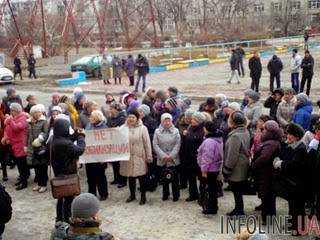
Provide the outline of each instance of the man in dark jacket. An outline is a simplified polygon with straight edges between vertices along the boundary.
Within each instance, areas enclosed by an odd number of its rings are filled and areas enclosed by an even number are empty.
[[[146,77],[149,72],[149,65],[148,61],[145,57],[140,54],[139,54],[137,59],[135,65],[138,71],[138,77],[135,88],[135,90],[137,93],[139,89],[139,85],[142,78],[143,83],[142,87],[142,91],[145,92],[146,84]]]
[[[257,92],[259,92],[259,85],[262,72],[262,66],[258,52],[255,51],[253,55],[254,56],[249,59],[249,62],[250,76],[252,80],[251,85],[251,89]]]
[[[12,210],[11,203],[12,205],[12,200],[10,196],[6,191],[4,187],[0,183],[0,239],[2,239],[2,235],[5,229],[5,224],[10,221],[10,220],[12,216]]]
[[[230,84],[235,76],[236,79],[238,84],[240,83],[238,71],[239,67],[239,59],[237,54],[235,50],[235,49],[230,50],[232,51],[231,56],[229,61],[231,70],[231,75],[228,81],[226,82]]]
[[[265,107],[270,109],[270,116],[273,120],[277,121],[276,116],[279,103],[282,101],[282,97],[284,96],[284,92],[283,89],[279,88],[280,89],[276,89],[273,91],[271,96],[267,98],[264,104],[264,108]]]
[[[30,54],[28,60],[27,59],[28,63],[29,77],[30,79],[33,75],[34,79],[38,78],[36,76],[35,67],[36,61],[33,54]]]
[[[305,51],[305,56],[302,61],[301,65],[302,71],[302,76],[300,92],[303,92],[304,90],[305,83],[307,82],[307,88],[306,93],[308,96],[310,95],[311,83],[314,71],[313,72],[314,64],[314,60],[312,56],[308,50]]]
[[[245,57],[245,52],[241,46],[238,46],[235,51],[236,51],[238,58],[238,65],[239,63],[238,70],[239,76],[240,76],[244,77],[245,75],[243,63],[244,55]]]
[[[73,139],[69,132],[71,127],[70,122],[64,119],[58,119],[54,122],[53,131],[53,138],[50,144],[51,160],[53,171],[55,176],[77,174],[77,159],[84,153],[85,149],[85,136],[83,131],[79,130],[74,134]],[[71,204],[74,197],[66,197],[58,199],[56,211],[57,213],[56,221],[70,222],[68,221],[71,216]],[[74,139],[77,142],[74,144]]]
[[[23,79],[22,76],[21,61],[19,57],[17,55],[14,59],[14,80],[17,74],[21,75],[20,76],[21,81]]]
[[[283,69],[283,64],[281,60],[277,55],[273,55],[272,59],[269,62],[267,66],[268,70],[270,74],[270,92],[272,93],[274,89],[274,81],[276,78],[276,82],[277,88],[280,88],[281,85],[280,80],[280,73]]]
[[[4,114],[10,114],[10,107],[11,103],[17,103],[21,105],[22,107],[22,101],[19,95],[18,96],[14,87],[11,87],[7,89],[7,96],[2,99],[2,107],[4,111]]]

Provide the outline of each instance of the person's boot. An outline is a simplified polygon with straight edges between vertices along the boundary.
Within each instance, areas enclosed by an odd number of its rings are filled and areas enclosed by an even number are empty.
[[[27,188],[27,183],[23,182],[25,183],[22,183],[18,186],[16,187],[16,191],[19,191],[24,189]]]
[[[144,205],[146,202],[146,194],[147,193],[143,192],[141,194],[141,199],[139,203],[139,205]]]
[[[137,199],[136,198],[134,195],[130,195],[128,199],[127,197],[126,203],[129,203]]]

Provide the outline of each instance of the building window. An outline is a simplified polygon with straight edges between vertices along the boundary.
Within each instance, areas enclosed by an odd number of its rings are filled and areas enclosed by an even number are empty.
[[[277,2],[273,2],[275,3],[272,3],[272,10],[275,12],[280,12],[282,9],[282,3]]]
[[[315,23],[313,24],[318,23],[319,23],[320,19],[320,15],[318,14],[311,14],[311,23]]]
[[[290,9],[293,10],[300,10],[301,8],[301,2],[299,1],[292,1],[294,2],[290,2]]]
[[[262,3],[258,3],[260,4],[255,4],[254,7],[254,11],[257,12],[264,12],[264,4]]]
[[[315,9],[320,8],[320,0],[309,0],[308,3],[309,10],[310,9]]]

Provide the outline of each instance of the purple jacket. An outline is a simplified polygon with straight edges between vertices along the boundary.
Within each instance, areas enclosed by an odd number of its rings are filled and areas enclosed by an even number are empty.
[[[223,142],[222,138],[206,138],[201,145],[198,150],[197,162],[202,172],[220,172],[222,163],[223,159]]]

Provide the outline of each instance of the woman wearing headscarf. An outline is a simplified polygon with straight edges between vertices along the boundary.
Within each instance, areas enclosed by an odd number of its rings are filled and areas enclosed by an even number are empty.
[[[45,145],[49,134],[48,123],[43,113],[45,112],[45,107],[41,104],[37,104],[31,108],[30,113],[31,117],[28,121],[27,146],[27,157],[30,161],[32,166],[34,166],[35,172],[35,178],[37,181],[38,185],[32,189],[37,192],[42,193],[47,190],[48,173],[48,159],[45,149],[46,149]]]
[[[264,129],[261,136],[261,142],[260,146],[256,150],[252,160],[251,167],[253,171],[258,188],[258,196],[262,201],[261,210],[262,220],[265,224],[268,216],[271,217],[276,215],[276,202],[275,195],[272,190],[273,168],[273,160],[279,156],[281,148],[281,144],[283,133],[282,129],[279,127],[278,123],[272,120],[264,122]]]
[[[192,116],[191,123],[187,130],[186,134],[184,139],[186,148],[185,149],[185,167],[187,179],[189,187],[189,197],[185,200],[188,202],[198,200],[199,194],[197,183],[197,179],[200,175],[200,169],[197,162],[197,158],[198,150],[203,140],[204,134],[203,125],[205,121],[205,116],[200,112],[195,112]]]
[[[174,127],[172,117],[170,114],[166,113],[161,116],[161,124],[155,132],[153,140],[153,144],[154,150],[157,155],[157,165],[162,169],[162,173],[165,175],[166,169],[170,168],[171,176],[170,181],[172,185],[172,194],[174,202],[178,201],[180,196],[179,187],[179,181],[178,176],[177,167],[180,163],[179,158],[179,154],[181,139],[178,129]],[[164,176],[162,201],[167,201],[170,194],[169,189],[169,184],[168,180]]]
[[[259,93],[252,90],[248,92],[248,105],[243,109],[244,114],[248,121],[248,125],[250,129],[254,129],[258,120],[262,113],[262,105],[259,100],[260,100],[260,95]]]
[[[144,205],[146,202],[146,195],[145,176],[147,172],[147,163],[152,162],[152,151],[151,144],[147,128],[143,124],[140,118],[139,112],[135,109],[128,113],[128,117],[125,126],[129,128],[129,137],[130,159],[127,161],[120,161],[120,174],[129,178],[129,185],[130,195],[126,202],[133,202],[136,198],[135,192],[136,190],[136,179],[139,180],[141,196],[140,205]]]
[[[225,180],[227,180],[232,191],[234,196],[235,208],[226,215],[233,216],[244,215],[243,194],[244,183],[247,179],[247,174],[249,166],[250,150],[250,134],[246,126],[246,119],[243,113],[239,111],[236,111],[231,114],[228,121],[229,128],[232,129],[228,136],[225,146],[224,155],[223,173]]]
[[[108,195],[108,188],[107,179],[105,173],[106,164],[101,163],[97,162],[99,163],[89,163],[85,164],[86,174],[87,174],[88,192],[92,194],[97,195],[97,188],[99,193],[100,197],[100,200],[103,201],[107,199]],[[91,130],[102,129],[107,128],[106,120],[102,112],[98,110],[96,110],[91,113],[90,118],[89,117],[90,122],[87,126],[86,130]]]

